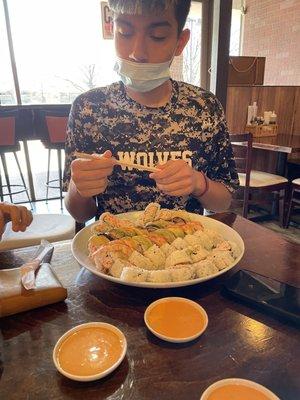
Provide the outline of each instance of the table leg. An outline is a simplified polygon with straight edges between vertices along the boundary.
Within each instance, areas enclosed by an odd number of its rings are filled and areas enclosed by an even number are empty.
[[[35,191],[34,188],[33,179],[30,161],[27,140],[23,140],[24,149],[26,164],[28,176],[29,188],[31,199],[32,202],[36,201]]]
[[[276,173],[277,175],[286,176],[287,159],[288,155],[287,153],[283,152],[279,152],[278,154],[276,168]]]

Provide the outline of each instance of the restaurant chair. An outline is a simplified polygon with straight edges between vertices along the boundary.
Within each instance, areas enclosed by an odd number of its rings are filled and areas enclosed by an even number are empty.
[[[243,192],[242,207],[243,205],[243,217],[248,218],[249,214],[249,207],[253,205],[265,205],[269,206],[270,202],[267,198],[266,194],[276,195],[279,205],[279,218],[281,226],[284,226],[285,208],[288,190],[288,179],[282,176],[268,173],[252,169],[252,153],[253,137],[251,133],[247,133],[243,134],[233,134],[229,136],[232,144],[236,164],[240,182],[240,187]],[[232,204],[240,202],[238,199],[234,199]]]
[[[294,179],[291,183],[292,184],[290,197],[288,202],[286,219],[285,224],[285,228],[288,228],[290,223],[291,214],[295,206],[300,206],[300,178],[296,178],[298,179]]]
[[[19,194],[25,192],[29,203],[32,209],[31,200],[28,193],[28,189],[26,185],[23,173],[19,161],[17,153],[20,149],[20,143],[16,139],[15,129],[16,127],[17,114],[16,110],[11,112],[6,112],[0,113],[0,155],[1,159],[0,172],[0,201],[4,201],[5,196],[10,196],[10,201],[13,202],[13,195]],[[22,183],[18,184],[11,184],[8,168],[6,160],[6,154],[13,153],[14,157],[18,170]],[[7,184],[3,185],[1,174],[1,165],[4,173],[6,183]],[[7,188],[7,191],[2,189]]]
[[[59,214],[33,214],[33,220],[30,226],[26,230],[25,232],[13,232],[11,226],[11,222],[8,223],[3,234],[2,239],[0,242],[0,251],[4,251],[13,249],[26,247],[40,244],[42,239],[48,240],[50,242],[55,242],[72,239],[75,234],[75,221],[71,216]]]
[[[68,116],[60,114],[59,112],[49,111],[44,113],[44,120],[47,133],[47,138],[42,140],[42,142],[48,151],[48,159],[47,172],[46,185],[47,189],[46,194],[46,203],[49,198],[49,188],[59,189],[60,193],[61,207],[62,208],[63,191],[62,184],[63,176],[62,155],[62,151],[64,151],[65,145],[66,133],[68,120]],[[51,153],[52,149],[57,151],[58,173],[58,178],[50,180],[50,169]]]

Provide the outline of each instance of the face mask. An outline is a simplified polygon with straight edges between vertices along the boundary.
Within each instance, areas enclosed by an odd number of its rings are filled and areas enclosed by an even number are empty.
[[[170,78],[170,66],[171,60],[163,63],[138,63],[117,58],[115,66],[114,71],[118,73],[121,79],[125,86],[135,91],[140,92],[148,92],[156,88],[161,85]]]

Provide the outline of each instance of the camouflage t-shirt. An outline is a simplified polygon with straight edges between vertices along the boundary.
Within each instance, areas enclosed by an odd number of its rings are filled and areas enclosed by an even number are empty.
[[[103,88],[97,88],[80,95],[73,103],[69,119],[66,143],[65,184],[66,190],[70,179],[70,165],[76,151],[91,153],[101,153],[110,149],[116,159],[149,166],[153,166],[171,159],[183,159],[196,169],[204,171],[210,179],[221,182],[232,192],[237,188],[238,179],[222,107],[213,94],[195,86],[181,82],[172,81],[172,93],[170,101],[166,106],[155,108],[144,106],[129,98],[122,83],[118,82]],[[157,202],[168,208],[180,208],[202,213],[202,206],[193,196],[175,197],[166,195],[155,186],[155,181],[149,178],[149,172],[144,172],[133,169],[115,166],[105,192],[97,197],[98,212],[108,211],[117,213],[144,209],[149,202]]]

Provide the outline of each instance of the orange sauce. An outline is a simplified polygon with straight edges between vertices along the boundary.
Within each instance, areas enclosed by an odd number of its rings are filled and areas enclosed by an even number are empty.
[[[202,315],[201,311],[192,304],[180,300],[170,299],[157,304],[151,309],[147,316],[147,321],[150,327],[156,332],[162,335],[176,339],[179,339],[191,337],[195,335],[204,328],[205,322],[204,316]]]
[[[57,359],[61,368],[68,373],[79,376],[88,376],[98,374],[105,371],[115,364],[121,356],[123,349],[123,344],[118,335],[110,330],[103,327],[88,327],[79,330],[67,337],[62,343],[57,353]]]
[[[208,400],[270,400],[270,398],[256,389],[246,386],[239,384],[231,384],[224,386],[220,387],[215,390],[208,396]]]

